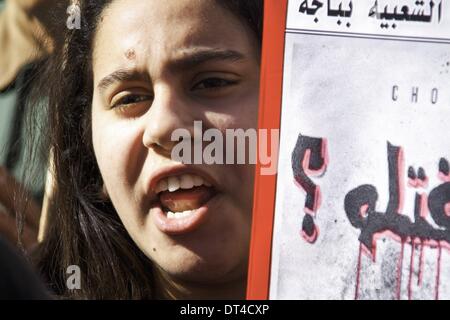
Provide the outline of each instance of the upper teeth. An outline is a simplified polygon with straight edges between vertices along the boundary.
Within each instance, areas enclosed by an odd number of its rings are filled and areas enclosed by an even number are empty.
[[[204,185],[209,187],[212,185],[201,177],[196,175],[188,174],[184,174],[180,176],[169,176],[171,177],[161,179],[158,183],[155,189],[155,192],[158,193],[165,191],[173,192],[180,189],[189,189],[200,186]]]
[[[191,215],[194,211],[195,210],[186,210],[188,211],[178,212],[174,212],[168,211],[167,214],[167,218],[170,219],[179,219],[187,217]]]

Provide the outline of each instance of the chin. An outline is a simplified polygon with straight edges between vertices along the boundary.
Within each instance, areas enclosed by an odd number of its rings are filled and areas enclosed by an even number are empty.
[[[200,253],[194,252],[182,246],[177,246],[169,251],[164,252],[171,252],[162,259],[153,260],[162,270],[170,276],[184,281],[200,283],[216,283],[225,282],[242,277],[247,271],[247,263],[248,259],[246,255],[240,256],[236,255],[236,247],[227,249],[223,248],[219,249],[209,248]]]
[[[223,265],[219,266],[202,261],[195,262],[187,262],[175,268],[171,267],[166,268],[165,272],[172,277],[187,282],[211,284],[218,283],[216,284],[225,283],[240,278],[245,275],[246,269],[237,266],[233,267]]]

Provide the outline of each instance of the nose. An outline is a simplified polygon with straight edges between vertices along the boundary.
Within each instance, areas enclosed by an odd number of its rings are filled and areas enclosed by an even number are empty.
[[[143,136],[143,143],[145,147],[150,148],[159,153],[166,155],[170,155],[171,151],[178,142],[171,139],[174,130],[179,129],[187,129],[192,137],[193,131],[193,126],[194,118],[192,114],[194,110],[189,110],[189,101],[175,90],[167,86],[161,86],[154,89],[154,100],[145,118],[145,130]]]

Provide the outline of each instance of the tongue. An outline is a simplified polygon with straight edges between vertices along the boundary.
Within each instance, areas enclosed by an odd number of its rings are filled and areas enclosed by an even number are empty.
[[[181,212],[196,209],[200,207],[208,201],[214,196],[214,192],[212,188],[201,186],[186,190],[180,189],[174,192],[165,191],[160,194],[160,199],[162,206],[170,211],[175,212]]]

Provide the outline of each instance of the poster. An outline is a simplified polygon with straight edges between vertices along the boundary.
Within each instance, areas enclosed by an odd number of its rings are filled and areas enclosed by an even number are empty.
[[[250,260],[248,297],[264,299],[450,299],[450,128],[450,5],[449,1],[366,0],[350,1],[266,0],[261,91],[260,128],[280,128],[280,139],[277,175],[270,177],[256,177],[254,219]]]

